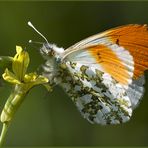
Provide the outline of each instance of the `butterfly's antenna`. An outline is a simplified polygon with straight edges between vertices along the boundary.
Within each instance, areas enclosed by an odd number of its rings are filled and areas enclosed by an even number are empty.
[[[28,25],[36,31],[45,41],[49,44],[48,40],[46,39],[44,35],[39,32],[33,25],[30,21],[28,21]],[[29,41],[29,43],[30,43],[30,42]]]
[[[33,43],[38,44],[43,44],[43,42],[38,42],[30,40],[29,39],[29,43],[31,43],[35,44]]]

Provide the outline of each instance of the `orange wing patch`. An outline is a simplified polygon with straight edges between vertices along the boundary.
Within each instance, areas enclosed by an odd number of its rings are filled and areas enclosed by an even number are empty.
[[[112,41],[120,46],[122,46],[127,50],[128,50],[133,57],[134,61],[134,79],[136,79],[140,77],[140,76],[144,74],[144,71],[148,69],[148,29],[147,25],[129,25],[125,26],[113,29],[109,31],[108,36],[111,40]]]
[[[105,71],[111,75],[114,79],[123,84],[126,85],[128,84],[128,80],[130,79],[130,75],[129,75],[125,65],[122,64],[122,62],[117,56],[111,49],[104,45],[96,45],[98,46],[94,46],[87,49],[96,60],[97,62],[98,63],[103,67]]]

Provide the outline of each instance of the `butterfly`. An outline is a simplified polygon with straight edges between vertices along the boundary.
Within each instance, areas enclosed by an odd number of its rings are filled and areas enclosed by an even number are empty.
[[[143,95],[144,91],[144,85],[145,81],[144,77],[144,73],[148,68],[148,29],[147,25],[131,24],[114,28],[92,36],[85,39],[77,43],[70,47],[65,50],[56,46],[55,44],[50,44],[44,36],[28,21],[28,25],[38,32],[46,41],[40,49],[40,54],[46,59],[46,63],[43,66],[43,75],[47,77],[51,86],[60,85],[70,97],[84,118],[88,120],[91,123],[95,123],[104,125],[111,124],[118,124],[123,123],[127,121],[131,118],[133,110],[137,107]]]

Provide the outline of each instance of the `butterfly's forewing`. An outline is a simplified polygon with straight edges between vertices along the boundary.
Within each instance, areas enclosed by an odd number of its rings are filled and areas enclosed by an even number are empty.
[[[89,66],[97,67],[97,69],[110,74],[113,78],[126,86],[127,85],[130,83],[133,76],[134,65],[133,58],[128,51],[121,47],[115,44],[105,45],[108,42],[103,42],[98,45],[94,46],[92,46],[82,49],[79,50],[70,54],[66,57],[65,58],[66,61],[71,61],[77,63],[82,63]]]
[[[105,32],[91,37],[84,40],[67,49],[64,53],[62,61],[66,64],[68,70],[70,82],[66,81],[63,83],[63,87],[65,87],[69,88],[67,92],[73,99],[81,113],[90,121],[102,124],[115,124],[127,121],[130,117],[133,109],[138,103],[144,91],[143,86],[144,83],[142,75],[143,75],[144,71],[148,69],[148,32],[146,26],[138,25],[126,25],[128,26],[119,27]],[[94,73],[91,80],[91,75],[86,74],[86,71],[81,71],[85,65],[90,74]],[[96,72],[97,70],[102,74],[99,78]],[[68,87],[68,83],[71,85]],[[80,89],[77,91],[78,87]]]
[[[67,57],[68,55],[81,49],[85,49],[92,46],[101,44],[105,45],[116,44],[122,47],[126,50],[132,55],[134,63],[134,78],[139,78],[142,74],[143,76],[143,72],[148,69],[148,27],[147,25],[129,24],[131,25],[127,25],[111,29],[106,31],[90,37],[86,39],[81,41],[70,47],[64,52],[63,58]]]

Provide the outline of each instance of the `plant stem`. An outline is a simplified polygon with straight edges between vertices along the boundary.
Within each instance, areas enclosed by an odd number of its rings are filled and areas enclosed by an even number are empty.
[[[26,85],[15,85],[13,92],[11,93],[5,104],[1,114],[0,117],[1,122],[4,123],[9,123],[12,119],[14,116],[14,115],[24,99],[25,96],[27,92],[26,91],[24,87],[22,87]]]
[[[4,141],[8,128],[8,123],[3,123],[3,125],[0,137],[0,147],[2,147]]]
[[[14,91],[11,93],[8,99],[5,104],[4,109],[3,108],[2,112],[0,116],[0,119],[3,124],[3,125],[0,137],[0,147],[2,147],[3,143],[3,142],[5,138],[6,132],[7,134],[8,126],[9,126],[14,115],[20,105],[24,99],[26,93],[27,93],[23,87],[25,85],[19,85],[21,86],[15,85]]]

